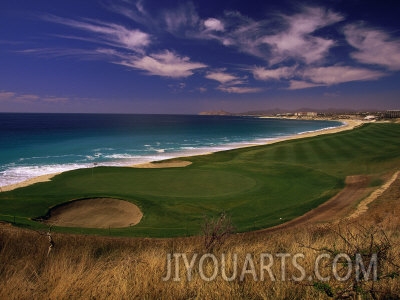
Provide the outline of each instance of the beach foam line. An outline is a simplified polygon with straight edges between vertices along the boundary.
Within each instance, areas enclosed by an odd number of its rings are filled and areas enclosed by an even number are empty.
[[[67,171],[87,167],[89,164],[52,164],[50,165],[44,165],[40,166],[34,165],[16,166],[12,166],[1,172],[3,178],[0,182],[2,187],[15,184],[29,180],[33,178],[45,175],[52,174],[56,174]]]
[[[263,145],[267,145],[285,141],[298,139],[312,137],[325,134],[331,134],[343,131],[350,130],[360,126],[366,122],[359,120],[349,120],[337,120],[343,124],[343,125],[335,127],[330,127],[313,131],[305,132],[288,136],[283,136],[275,138],[269,138],[246,142],[227,144],[223,146],[217,147],[212,147],[197,148],[196,153],[191,152],[186,155],[181,153],[175,153],[178,155],[173,158],[179,158],[198,155],[204,155],[213,153],[219,151],[223,151],[241,148]],[[146,168],[147,165],[150,168],[154,168],[154,164],[148,163],[140,164],[131,166],[134,167]],[[217,148],[219,150],[214,151]]]
[[[271,144],[289,140],[311,137],[324,134],[329,134],[352,129],[365,123],[360,120],[345,120],[336,120],[343,123],[343,126],[323,128],[323,129],[286,136],[281,136],[274,138],[259,139],[251,141],[221,145],[210,147],[206,147],[191,149],[183,149],[187,151],[176,151],[169,153],[164,152],[157,155],[137,156],[132,155],[131,157],[125,156],[123,161],[104,162],[79,164],[63,165],[35,166],[25,166],[15,167],[16,170],[9,169],[3,172],[15,171],[15,177],[11,176],[12,179],[7,182],[0,183],[0,191],[9,191],[20,187],[24,187],[36,183],[51,180],[52,177],[63,172],[84,168],[89,168],[97,166],[105,166],[130,167],[138,165],[142,165],[156,161],[199,155],[205,155],[220,151],[225,151],[240,148]]]
[[[280,138],[275,139],[268,142],[265,144],[271,144],[283,141],[290,140],[294,140],[296,139],[312,137],[320,135],[336,133],[343,131],[351,130],[364,124],[365,122],[361,120],[351,120],[345,119],[347,120],[338,120],[338,121],[343,123],[343,125],[336,127],[330,127],[313,131],[306,132],[300,133],[296,135],[288,136]]]
[[[48,174],[42,175],[32,178],[25,180],[21,182],[8,185],[0,187],[0,192],[5,192],[13,190],[19,188],[25,187],[41,182],[45,182],[49,181],[55,176],[62,173],[63,172],[59,172],[59,173]]]

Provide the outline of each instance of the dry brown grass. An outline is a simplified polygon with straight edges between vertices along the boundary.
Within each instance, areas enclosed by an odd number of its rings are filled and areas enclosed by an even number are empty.
[[[294,267],[292,263],[287,263],[286,279],[282,280],[281,260],[275,256],[279,253],[287,253],[292,256],[286,260],[290,262],[295,253],[303,253],[305,257],[298,260],[308,274],[312,274],[316,257],[320,253],[316,249],[326,248],[350,252],[348,243],[338,236],[339,232],[350,241],[362,248],[369,245],[361,235],[369,230],[376,231],[375,237],[377,242],[382,236],[381,228],[390,241],[391,246],[379,267],[379,271],[389,273],[398,270],[400,245],[400,179],[397,179],[387,191],[369,205],[369,210],[355,220],[342,222],[338,225],[301,226],[274,232],[258,232],[231,236],[220,245],[212,251],[220,265],[222,253],[226,256],[226,276],[231,276],[234,271],[233,259],[236,254],[238,261],[236,278],[231,281],[223,280],[220,269],[215,280],[208,282],[202,279],[198,262],[201,255],[205,253],[204,240],[200,237],[173,239],[132,239],[71,235],[53,233],[55,247],[47,257],[48,245],[47,237],[32,231],[17,228],[4,224],[0,225],[0,299],[172,299],[324,299],[329,298],[325,292],[312,286],[314,281],[305,280],[298,282],[289,279],[300,276],[299,270]],[[179,281],[170,280],[163,282],[162,277],[166,275],[167,253],[184,253],[189,261],[197,253],[198,257],[191,273],[192,277],[189,282],[182,258],[180,258]],[[400,299],[400,279],[395,277],[382,279],[375,283],[378,299]],[[263,272],[265,276],[264,282],[260,280],[260,257],[262,253],[269,253],[275,257],[271,270],[276,280],[272,281],[267,271]],[[247,253],[251,254],[257,275],[257,281],[249,271],[241,281],[240,277]],[[213,266],[209,258],[204,265],[202,270],[206,276],[211,277]],[[345,284],[331,279],[327,284],[336,292]]]

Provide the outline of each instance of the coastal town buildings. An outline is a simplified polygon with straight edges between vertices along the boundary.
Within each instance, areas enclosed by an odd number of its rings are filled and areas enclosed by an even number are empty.
[[[400,118],[400,110],[388,110],[384,112],[384,117],[387,118]]]

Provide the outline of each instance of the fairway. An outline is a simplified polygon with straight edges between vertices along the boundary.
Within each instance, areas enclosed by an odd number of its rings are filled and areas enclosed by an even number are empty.
[[[303,214],[337,194],[344,186],[346,176],[365,174],[376,178],[400,168],[400,124],[368,124],[356,129],[339,133],[276,143],[276,144],[230,150],[207,155],[185,158],[191,165],[181,168],[146,169],[122,167],[97,167],[93,169],[81,169],[63,173],[55,177],[49,182],[45,182],[8,192],[0,192],[0,219],[25,227],[38,228],[46,226],[31,219],[47,215],[50,208],[71,200],[94,198],[111,198],[125,200],[137,205],[143,213],[143,217],[138,225],[121,228],[98,229],[57,227],[56,231],[92,234],[107,234],[125,236],[167,237],[198,234],[205,216],[218,216],[222,211],[230,216],[235,227],[240,232],[270,227],[292,219]]]

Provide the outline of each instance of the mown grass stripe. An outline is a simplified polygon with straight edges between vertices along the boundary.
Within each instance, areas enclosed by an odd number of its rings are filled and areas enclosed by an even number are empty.
[[[320,162],[324,161],[324,162],[328,161],[333,162],[335,162],[335,157],[332,152],[329,148],[328,144],[326,143],[326,139],[322,139],[314,141],[313,141],[308,144],[310,145],[315,158]]]
[[[239,231],[250,230],[254,227],[254,219],[256,214],[258,227],[268,227],[280,222],[276,215],[284,216],[287,220],[301,214],[322,202],[342,185],[346,176],[361,174],[381,174],[400,168],[400,124],[372,124],[351,131],[305,139],[288,141],[275,144],[221,152],[210,155],[184,158],[193,162],[189,167],[169,169],[143,169],[108,167],[99,167],[95,169],[84,169],[67,172],[55,177],[49,182],[39,184],[9,192],[0,193],[0,213],[15,217],[18,225],[36,228],[43,226],[27,218],[43,216],[51,206],[74,199],[94,197],[108,197],[127,200],[137,205],[142,209],[144,216],[139,226],[113,230],[113,235],[132,236],[174,236],[184,234],[197,234],[200,229],[201,221],[205,215],[214,216],[223,211],[229,214]],[[78,228],[74,229],[59,228],[64,232],[108,234],[107,230]],[[11,217],[0,216],[0,219],[7,219]],[[145,228],[164,228],[162,230]]]

